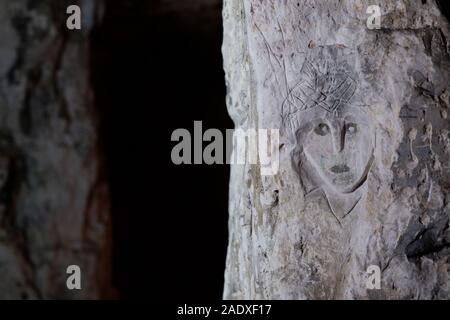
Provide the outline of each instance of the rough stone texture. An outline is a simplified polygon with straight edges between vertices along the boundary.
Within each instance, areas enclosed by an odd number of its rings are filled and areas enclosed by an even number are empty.
[[[69,298],[98,298],[104,295],[109,286],[110,267],[109,254],[110,250],[108,192],[102,172],[98,148],[95,112],[89,78],[89,34],[96,19],[98,1],[39,1],[23,0],[11,1],[1,0],[0,5],[0,254],[0,299]],[[69,4],[81,4],[83,31],[69,31],[66,27],[66,9]],[[80,265],[82,273],[82,291],[69,291],[66,287],[66,267],[72,264]]]
[[[208,11],[211,7],[215,7],[221,4],[220,0],[158,0],[148,1],[148,4],[150,14],[155,15],[160,15],[166,13],[170,13],[188,11],[196,11],[197,18],[201,11],[208,13]]]
[[[227,102],[230,114],[238,128],[280,128],[280,171],[274,176],[261,176],[258,165],[236,165],[231,168],[229,238],[224,295],[228,299],[450,299],[450,165],[450,120],[449,116],[450,70],[450,31],[448,22],[434,1],[377,1],[382,11],[381,30],[369,30],[366,26],[368,1],[348,0],[261,1],[257,0],[224,0],[224,65],[228,90]],[[374,264],[381,268],[381,290],[371,290],[366,287],[367,267]]]

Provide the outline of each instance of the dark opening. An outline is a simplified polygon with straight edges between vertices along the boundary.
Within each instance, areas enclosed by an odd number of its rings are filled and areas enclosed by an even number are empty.
[[[440,8],[441,12],[447,19],[450,23],[450,2],[447,0],[437,0],[438,7]]]
[[[93,79],[100,116],[102,143],[105,155],[112,197],[114,243],[114,282],[123,298],[193,298],[204,299],[221,298],[227,241],[229,167],[225,165],[174,165],[171,161],[171,149],[176,143],[171,141],[171,133],[177,128],[185,128],[192,132],[194,119],[203,121],[203,130],[210,128],[226,129],[234,127],[226,112],[224,75],[222,69],[221,44],[222,38],[221,3],[210,4],[198,9],[189,6],[183,1],[174,1],[181,6],[164,6],[162,1],[122,1],[109,1],[103,23],[94,30],[92,45],[92,59]]]

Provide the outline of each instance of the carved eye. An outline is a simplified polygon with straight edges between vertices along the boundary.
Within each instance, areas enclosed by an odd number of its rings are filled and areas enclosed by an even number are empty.
[[[319,135],[323,136],[327,135],[330,131],[330,129],[328,125],[324,123],[320,123],[314,130],[315,133]]]
[[[357,132],[358,131],[357,126],[355,123],[350,123],[346,125],[346,132],[350,134],[353,134]]]

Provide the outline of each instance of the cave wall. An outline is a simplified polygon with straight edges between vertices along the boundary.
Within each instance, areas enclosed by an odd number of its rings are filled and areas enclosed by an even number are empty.
[[[110,254],[111,250],[109,196],[98,143],[98,121],[94,104],[94,95],[90,82],[90,62],[89,38],[91,30],[99,17],[101,1],[87,1],[75,2],[82,7],[82,30],[69,31],[66,27],[66,9],[74,1],[36,1],[21,0],[0,2],[0,134],[0,299],[100,298],[107,295],[111,286],[110,271]],[[77,265],[81,268],[82,290],[69,291],[66,286],[66,270],[69,265]]]

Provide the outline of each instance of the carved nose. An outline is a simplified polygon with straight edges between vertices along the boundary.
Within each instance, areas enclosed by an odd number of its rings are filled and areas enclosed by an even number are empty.
[[[330,170],[334,173],[338,173],[336,174],[348,172],[351,169],[346,165],[337,165],[333,166]]]
[[[335,132],[333,134],[333,139],[334,147],[336,152],[342,152],[344,148],[345,142],[345,128],[337,128]]]

